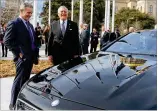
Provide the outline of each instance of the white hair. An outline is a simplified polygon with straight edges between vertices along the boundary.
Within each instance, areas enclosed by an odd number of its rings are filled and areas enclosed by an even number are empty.
[[[64,8],[64,10],[65,8],[68,14],[68,11],[67,7],[64,6],[60,6],[58,9],[58,13],[60,13],[60,10]]]
[[[33,8],[32,4],[28,3],[29,2],[25,2],[21,4],[20,7],[20,11],[23,11],[26,7]]]
[[[134,32],[135,28],[134,27],[130,27],[129,30],[129,32]]]
[[[83,26],[88,26],[88,24],[83,24]]]

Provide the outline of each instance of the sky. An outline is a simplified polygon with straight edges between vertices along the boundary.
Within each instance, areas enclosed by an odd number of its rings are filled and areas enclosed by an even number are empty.
[[[37,0],[37,23],[38,21],[41,27],[41,18],[39,18],[40,14],[41,13],[43,9],[43,5],[45,1],[46,0]],[[33,14],[30,20],[30,21],[33,25]],[[34,0],[30,0],[32,1]]]
[[[38,1],[37,8],[38,10],[39,8],[39,12],[43,12],[42,11],[43,4],[45,0],[36,0]]]
[[[36,0],[39,1],[37,3],[37,7],[38,13],[37,11],[38,15],[37,13],[38,17],[36,17],[40,19],[37,19],[37,23],[38,21],[40,24],[41,20],[39,17],[40,12],[41,13],[43,8],[43,4],[45,0]]]

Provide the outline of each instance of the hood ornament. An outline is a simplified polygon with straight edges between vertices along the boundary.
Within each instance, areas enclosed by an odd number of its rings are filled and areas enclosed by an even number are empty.
[[[51,103],[51,107],[52,105],[53,107],[58,105],[60,102],[57,98],[56,100],[55,100]]]

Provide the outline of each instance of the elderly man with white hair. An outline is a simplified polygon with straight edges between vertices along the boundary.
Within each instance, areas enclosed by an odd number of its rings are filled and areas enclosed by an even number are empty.
[[[52,23],[51,25],[50,36],[48,42],[48,57],[49,61],[53,62],[54,66],[55,65],[59,64],[67,60],[78,57],[78,56],[80,53],[80,47],[79,36],[79,32],[78,28],[77,23],[76,23],[72,21],[68,20],[68,10],[65,6],[61,6],[58,8],[58,12],[59,20]]]

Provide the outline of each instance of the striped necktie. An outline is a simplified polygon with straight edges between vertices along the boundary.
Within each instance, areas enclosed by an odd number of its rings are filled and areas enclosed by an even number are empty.
[[[32,30],[28,21],[26,21],[27,29],[28,29],[31,41],[31,46],[33,51],[35,49],[34,40],[34,36]]]
[[[62,24],[62,34],[64,38],[65,32],[65,21],[63,21]]]

